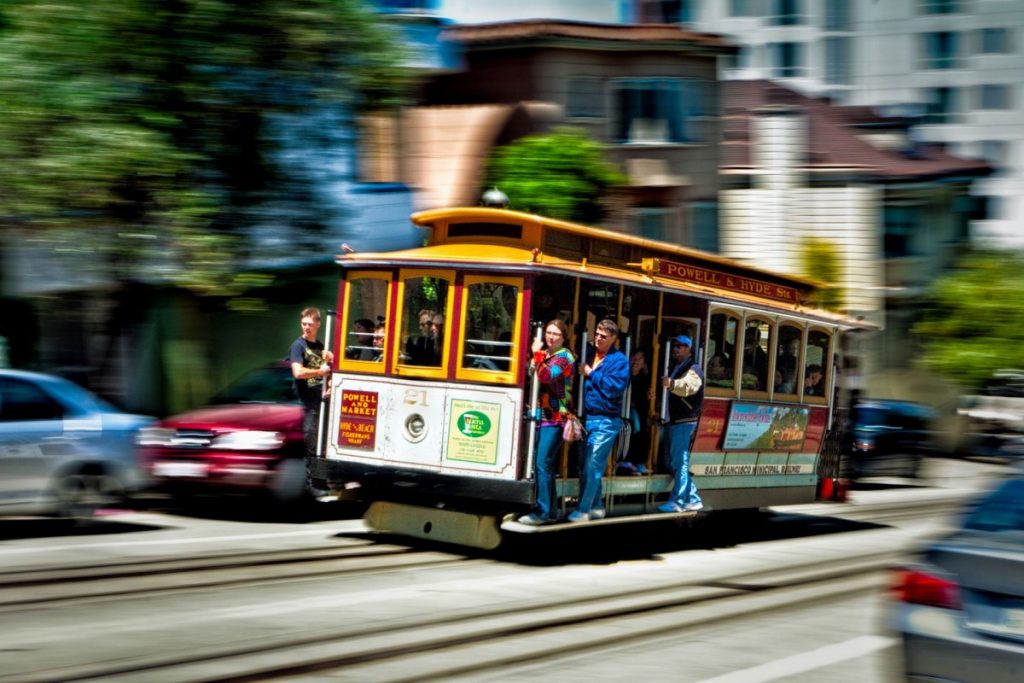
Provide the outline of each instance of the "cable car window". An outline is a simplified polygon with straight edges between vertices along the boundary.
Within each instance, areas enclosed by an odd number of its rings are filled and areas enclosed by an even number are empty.
[[[793,395],[797,394],[797,381],[803,333],[802,329],[791,324],[783,323],[779,328],[774,384],[774,390],[776,394],[782,394]]]
[[[746,390],[763,391],[768,391],[768,362],[773,326],[766,320],[754,318],[748,318],[744,326],[744,339],[742,364],[741,387]]]
[[[827,383],[827,374],[829,367],[829,359],[830,337],[828,333],[818,330],[811,330],[808,335],[804,372],[804,397],[826,397]]]
[[[389,280],[377,278],[358,278],[349,281],[346,311],[345,358],[349,360],[379,361],[383,359],[383,342],[385,317]]]
[[[708,386],[729,389],[735,389],[735,377],[737,332],[739,327],[739,317],[733,313],[717,312],[711,315],[707,351],[706,381]]]
[[[408,365],[431,367],[441,367],[444,353],[446,336],[445,313],[448,296],[449,283],[445,279],[429,276],[405,279],[401,338],[400,363]]]
[[[496,282],[480,282],[468,286],[467,331],[465,337],[462,362],[464,368],[509,371],[513,350],[513,338],[518,292],[518,287],[508,284]]]

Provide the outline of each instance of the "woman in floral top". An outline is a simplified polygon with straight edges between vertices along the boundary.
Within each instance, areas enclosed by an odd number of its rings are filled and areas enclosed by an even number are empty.
[[[538,339],[532,343],[533,358],[530,366],[539,383],[539,399],[540,417],[536,464],[537,501],[532,513],[519,518],[520,524],[539,525],[557,521],[558,515],[554,505],[556,494],[555,475],[562,439],[562,431],[571,407],[571,390],[574,371],[575,357],[564,345],[568,338],[569,331],[566,323],[559,319],[554,319],[546,325],[543,342]]]

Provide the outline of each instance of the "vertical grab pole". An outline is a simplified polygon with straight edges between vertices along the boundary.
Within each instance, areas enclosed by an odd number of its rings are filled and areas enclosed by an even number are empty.
[[[324,423],[326,418],[325,411],[328,396],[322,392],[321,403],[318,420],[317,443],[316,457],[323,457]],[[331,344],[333,340],[332,333],[332,324],[336,311],[329,309],[327,311],[327,322],[325,334],[325,351],[331,351]],[[333,377],[325,378],[325,383],[333,379]]]
[[[526,468],[525,472],[527,476],[531,476],[533,472],[538,424],[539,382],[537,378],[536,369],[535,367],[532,376],[529,414],[530,416],[530,421]],[[542,340],[543,330],[543,325],[538,325],[535,337],[535,340]]]
[[[585,388],[585,380],[581,371],[580,376],[579,402],[576,413],[579,417],[583,417],[585,413],[584,405],[585,406],[584,396]],[[581,335],[581,348],[580,361],[581,365],[585,365],[587,361],[586,357],[587,345],[587,332],[585,329]]]
[[[661,394],[661,411],[660,418],[663,424],[668,421],[668,388],[662,387]],[[669,374],[669,369],[671,357],[671,340],[669,340],[665,348],[665,353],[662,377],[667,377]]]
[[[625,352],[627,359],[630,363],[630,380],[626,388],[620,417],[622,418],[623,422],[620,428],[620,433],[621,437],[617,451],[616,461],[621,461],[628,450],[631,436],[631,423],[630,418],[631,410],[632,388],[631,347],[632,335],[627,335],[625,341]]]

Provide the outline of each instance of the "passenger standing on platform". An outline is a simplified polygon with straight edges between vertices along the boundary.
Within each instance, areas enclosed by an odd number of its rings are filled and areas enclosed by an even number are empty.
[[[704,506],[689,471],[691,445],[701,412],[704,393],[704,375],[691,352],[692,342],[689,336],[681,335],[672,339],[671,356],[674,365],[669,375],[662,380],[662,386],[668,390],[668,423],[663,429],[665,454],[674,479],[669,501],[657,508],[662,512],[700,511]]]
[[[303,424],[304,439],[307,456],[316,456],[317,436],[320,410],[323,399],[324,378],[331,375],[332,352],[324,350],[324,344],[316,338],[321,325],[321,315],[319,309],[310,307],[303,310],[300,317],[302,335],[290,346],[289,357],[297,395],[305,408]]]
[[[604,517],[605,509],[601,507],[603,474],[607,466],[609,457],[622,426],[621,416],[624,393],[630,381],[629,362],[624,353],[615,347],[618,336],[618,327],[612,320],[604,319],[597,324],[594,339],[594,355],[581,368],[584,385],[585,426],[587,436],[582,448],[580,470],[580,494],[577,509],[566,518],[571,522],[581,522]]]
[[[532,348],[533,356],[530,368],[535,374],[540,390],[538,403],[541,413],[538,431],[538,443],[536,453],[536,504],[532,512],[519,518],[520,524],[539,525],[557,521],[558,514],[555,508],[556,492],[556,473],[564,426],[571,408],[571,391],[574,369],[575,357],[564,345],[568,338],[569,328],[561,319],[553,319],[545,326],[544,341],[535,338]]]

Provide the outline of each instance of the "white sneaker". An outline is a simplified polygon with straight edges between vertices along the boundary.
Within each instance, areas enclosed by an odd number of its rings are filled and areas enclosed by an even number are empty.
[[[568,522],[573,523],[586,522],[590,520],[590,514],[578,511],[574,511],[568,515],[567,520]]]
[[[590,519],[594,520],[598,520],[606,518],[606,508],[596,508],[591,510],[590,515]]]
[[[684,511],[701,511],[704,507],[703,503],[692,503],[684,506]]]

